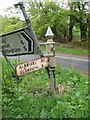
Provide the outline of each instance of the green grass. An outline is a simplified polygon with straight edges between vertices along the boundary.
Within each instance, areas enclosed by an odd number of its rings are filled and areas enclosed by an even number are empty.
[[[70,54],[75,55],[88,56],[89,55],[90,57],[90,51],[85,49],[81,49],[69,48],[61,47],[57,45],[55,47],[56,52]],[[41,49],[44,51],[46,51],[45,45],[44,47],[42,44]]]
[[[2,104],[2,114],[3,118],[87,118],[88,116],[88,77],[77,72],[72,69],[68,69],[62,68],[58,65],[57,67],[56,65],[56,83],[62,85],[64,89],[65,90],[58,94],[52,94],[50,93],[48,88],[47,87],[47,83],[49,83],[48,75],[47,74],[44,68],[35,72],[30,73],[22,77],[18,78],[16,78],[14,73],[10,66],[3,60],[2,63],[3,67],[2,74],[3,72],[2,91],[2,97],[3,95]]]
[[[88,50],[81,50],[83,49],[79,50],[81,49],[69,48],[60,48],[56,47],[56,51],[62,53],[64,53],[76,55],[88,56]]]

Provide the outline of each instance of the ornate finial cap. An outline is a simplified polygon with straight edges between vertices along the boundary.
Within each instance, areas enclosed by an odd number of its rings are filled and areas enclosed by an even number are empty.
[[[45,35],[45,37],[53,37],[54,35],[50,27],[51,26],[49,26]]]

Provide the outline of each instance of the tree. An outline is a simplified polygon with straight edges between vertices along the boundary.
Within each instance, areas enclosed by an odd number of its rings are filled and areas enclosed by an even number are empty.
[[[42,3],[44,2],[41,2],[37,3],[33,4],[35,5],[29,4],[31,5],[29,10],[32,20],[32,24],[33,22],[34,29],[36,32],[40,37],[44,37],[45,35],[45,33],[49,25],[51,27],[55,35],[56,40],[59,40],[60,42],[60,39],[66,39],[67,33],[67,26],[68,28],[67,19],[67,10],[60,8],[59,5],[58,5],[54,2],[48,2]]]
[[[72,30],[75,22],[78,24],[79,23],[80,32],[81,40],[86,40],[87,38],[87,33],[86,35],[87,31],[87,25],[86,14],[85,10],[86,2],[83,2],[83,0],[81,2],[81,0],[78,2],[73,2],[69,3],[70,5],[71,14],[70,15],[70,22],[69,26],[70,24],[69,29],[69,41],[72,41]]]
[[[90,13],[88,13],[87,23],[88,25],[87,24],[88,28],[88,41],[90,41]]]
[[[71,42],[73,38],[73,31],[74,21],[73,16],[75,15],[71,12],[75,9],[73,9],[73,4],[69,3],[70,8],[69,19],[69,34],[68,41],[70,41]]]
[[[2,29],[1,34],[4,33],[10,32],[17,29],[22,28],[23,24],[23,20],[22,22],[20,18],[13,17],[9,18],[6,16],[3,17],[2,15],[0,21],[2,24]]]

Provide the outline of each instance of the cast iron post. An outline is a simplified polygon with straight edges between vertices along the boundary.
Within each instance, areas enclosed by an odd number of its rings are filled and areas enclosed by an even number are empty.
[[[48,65],[49,69],[50,82],[50,86],[51,90],[56,90],[56,86],[55,75],[55,64],[56,66],[55,61],[55,42],[53,41],[53,37],[54,35],[50,27],[48,27],[47,31],[45,37],[46,35],[47,40],[46,45],[46,56],[48,56],[49,60],[49,67]]]

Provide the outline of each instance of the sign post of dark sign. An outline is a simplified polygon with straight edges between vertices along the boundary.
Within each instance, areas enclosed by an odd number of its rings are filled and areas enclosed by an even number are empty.
[[[35,49],[36,47],[37,54],[39,54],[41,58],[42,57],[44,56],[42,52],[38,41],[36,36],[32,27],[29,19],[27,14],[25,10],[25,8],[23,4],[23,2],[18,2],[20,3],[13,5],[17,8],[20,7],[20,9],[21,9],[26,22],[27,27],[28,25],[29,33],[30,37],[31,37],[35,44],[34,45]]]

